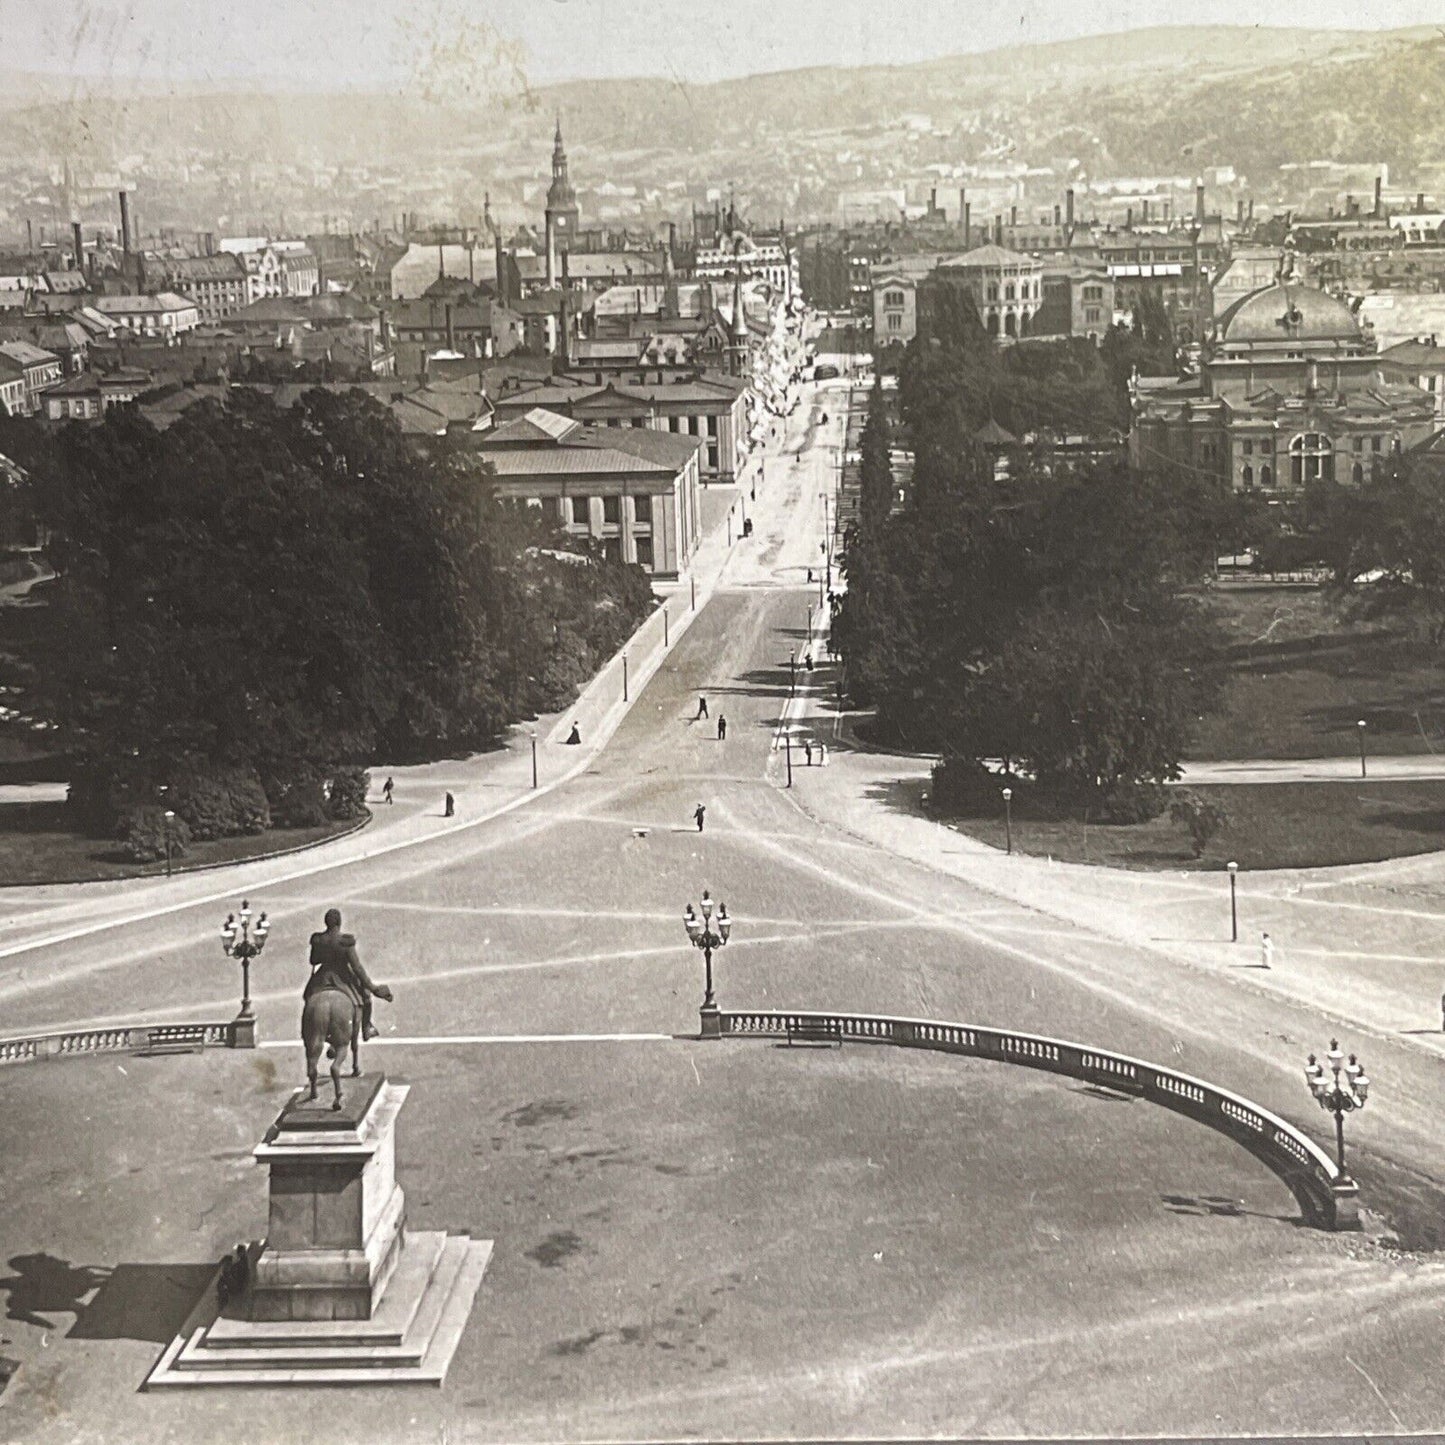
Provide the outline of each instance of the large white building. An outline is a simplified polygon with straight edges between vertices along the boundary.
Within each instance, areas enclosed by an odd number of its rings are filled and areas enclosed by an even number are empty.
[[[182,334],[196,329],[200,321],[199,308],[193,300],[173,292],[162,292],[152,295],[123,295],[97,297],[94,307],[111,321],[141,336],[172,341]]]

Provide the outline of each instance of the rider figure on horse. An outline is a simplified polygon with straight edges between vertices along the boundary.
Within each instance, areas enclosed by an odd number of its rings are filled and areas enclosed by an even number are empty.
[[[380,1032],[372,1024],[372,996],[376,995],[390,1002],[394,996],[388,986],[374,983],[359,959],[354,935],[341,932],[342,919],[339,910],[332,908],[324,914],[325,931],[312,934],[310,938],[310,963],[312,972],[304,991],[304,1000],[327,989],[336,989],[347,995],[362,1014],[362,1037],[369,1040]]]

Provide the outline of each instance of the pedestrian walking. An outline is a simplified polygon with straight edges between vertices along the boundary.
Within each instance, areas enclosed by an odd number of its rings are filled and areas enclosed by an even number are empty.
[[[1442,1022],[1441,1024],[1442,1032],[1445,1032],[1445,994],[1442,994],[1441,1001]]]
[[[1274,945],[1269,933],[1265,931],[1262,935],[1261,950],[1261,967],[1265,969],[1271,969],[1274,953]]]
[[[810,650],[805,653],[804,662],[805,670],[811,673],[814,669],[814,665],[813,656]]]
[[[455,800],[453,794],[449,791],[445,793],[444,816],[451,819],[455,814]]]
[[[709,717],[709,711],[706,697],[700,695],[698,701],[698,709],[696,715],[695,720],[701,720]]]
[[[811,584],[814,581],[813,570],[810,566],[807,570],[807,574],[806,578],[807,582]]]
[[[384,801],[388,804],[392,804],[394,800],[393,798],[394,782],[392,777],[388,776],[383,787],[383,791]]]
[[[722,741],[726,740],[727,728],[727,723],[725,715],[720,714],[717,723],[717,740]]]
[[[566,745],[580,745],[581,741],[580,732],[577,723],[574,721],[569,735],[566,741]]]
[[[805,761],[807,766],[811,766],[813,761],[813,745],[811,739],[805,737],[804,741]]]
[[[693,815],[696,822],[697,829],[699,833],[703,833],[706,808],[704,804],[700,803],[697,806]]]

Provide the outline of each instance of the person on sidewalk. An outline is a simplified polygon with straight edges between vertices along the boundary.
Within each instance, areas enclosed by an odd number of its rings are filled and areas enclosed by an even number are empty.
[[[695,720],[701,720],[709,717],[709,713],[707,700],[705,696],[700,695],[698,701],[698,709],[696,715]]]
[[[814,669],[814,662],[811,650],[805,652],[804,661],[805,670],[811,673]]]
[[[1265,969],[1271,969],[1274,955],[1274,945],[1269,933],[1265,931],[1262,935],[1261,950],[1261,967]]]
[[[580,731],[576,722],[574,722],[569,735],[566,741],[566,745],[581,745]]]
[[[388,776],[383,787],[383,794],[385,803],[389,805],[393,803],[394,782],[392,777]]]
[[[725,716],[720,713],[717,723],[717,739],[720,741],[725,741],[727,732],[727,722]]]
[[[455,800],[453,794],[449,791],[445,793],[444,817],[450,818],[455,815]]]
[[[704,829],[705,811],[706,813],[705,805],[700,802],[697,806],[693,815],[696,822],[698,832],[702,833]]]
[[[812,766],[813,760],[813,745],[810,738],[804,738],[804,744],[805,758],[807,766]]]

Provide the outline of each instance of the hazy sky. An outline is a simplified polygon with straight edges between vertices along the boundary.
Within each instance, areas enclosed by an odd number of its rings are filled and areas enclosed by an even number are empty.
[[[0,0],[0,67],[162,82],[285,80],[319,88],[398,85],[412,72],[418,56],[439,52],[453,59],[485,52],[487,25],[518,47],[521,64],[531,84],[591,76],[670,75],[697,81],[805,65],[911,61],[959,52],[1178,22],[1378,28],[1435,23],[1442,18],[1442,0],[1323,0],[1272,4],[1251,0],[1071,0],[1018,0],[992,5],[975,0],[238,0]]]

